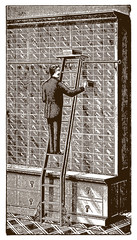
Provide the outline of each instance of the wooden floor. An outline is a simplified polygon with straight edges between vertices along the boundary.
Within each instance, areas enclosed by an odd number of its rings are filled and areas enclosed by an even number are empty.
[[[7,213],[7,235],[127,235],[131,234],[130,230],[131,220],[131,215],[130,213],[122,215],[120,217],[118,221],[106,227],[96,226],[91,226],[83,224],[76,224],[69,226],[64,226],[60,227],[59,224],[53,223],[55,222],[50,221],[43,223],[37,222],[39,221],[34,221],[31,217],[27,216],[23,216],[15,215],[11,213]]]

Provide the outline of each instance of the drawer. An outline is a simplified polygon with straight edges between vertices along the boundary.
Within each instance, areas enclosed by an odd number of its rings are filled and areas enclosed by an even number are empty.
[[[25,175],[18,174],[17,179],[17,188],[29,190],[36,190],[36,191],[40,190],[40,178],[39,176],[27,175],[23,174]]]
[[[37,207],[40,200],[40,192],[30,192],[22,191],[18,191],[17,196],[18,205],[21,207],[26,207],[35,208]]]
[[[82,183],[83,182],[78,182],[77,187],[77,193],[78,195],[76,196],[80,197],[80,196],[88,198],[92,199],[91,198],[95,199],[96,198],[102,200],[104,190],[105,186],[105,185],[97,183],[86,183],[88,182]]]
[[[17,197],[16,199],[17,195],[16,190],[7,189],[7,205],[16,205],[17,203]]]
[[[88,201],[84,199],[80,200],[78,198],[77,205],[77,213],[80,214],[93,215],[102,216],[102,202],[100,201]]]
[[[16,174],[14,173],[7,173],[7,187],[16,188]]]

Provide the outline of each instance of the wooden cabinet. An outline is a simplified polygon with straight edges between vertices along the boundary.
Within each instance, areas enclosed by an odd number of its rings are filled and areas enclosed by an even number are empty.
[[[99,183],[92,183],[88,182],[82,183],[84,182],[78,182],[77,189],[78,187],[78,198],[77,213],[82,215],[102,216],[103,218],[104,214],[104,210],[105,206],[104,199],[106,198],[107,190],[107,186]]]
[[[116,215],[117,216],[121,213],[128,210],[128,204],[127,204],[129,196],[129,190],[128,185],[129,179],[126,173],[122,178],[116,176],[94,175],[88,175],[88,179],[86,175],[79,174],[76,176],[75,172],[70,174],[67,172],[65,188],[65,217],[69,216],[70,222],[79,222],[92,225],[92,224],[104,226],[112,222]],[[59,198],[60,200],[59,191],[59,175],[55,176],[50,173],[50,175],[46,177],[46,182],[49,183],[50,181],[50,186],[47,185],[46,190],[46,220],[49,216],[53,221],[59,221],[60,212],[58,206],[60,206]]]
[[[77,222],[105,225],[114,216],[126,211],[130,210],[130,188],[129,175],[131,163],[131,70],[131,29],[130,16],[113,11],[109,12],[88,14],[66,15],[50,17],[7,20],[7,141],[7,163],[15,166],[7,173],[7,199],[8,211],[25,214],[33,215],[37,208],[40,197],[40,177],[46,146],[48,142],[48,128],[44,116],[44,107],[41,97],[41,87],[44,81],[49,78],[49,67],[51,63],[56,61],[56,56],[62,54],[62,50],[70,47],[81,51],[89,57],[83,61],[80,79],[80,86],[87,80],[91,85],[87,90],[78,95],[69,156],[66,177],[65,195],[66,205],[66,212],[71,215],[71,220]],[[59,220],[59,212],[60,186],[59,179],[62,162],[58,156],[51,156],[48,165],[48,170],[53,172],[46,178],[45,197],[46,201],[45,214],[53,220]],[[72,102],[72,98],[64,97],[64,105],[62,118],[61,139],[61,149],[63,152],[69,124]],[[63,82],[69,87],[75,87],[76,68],[76,62],[66,63],[63,73]],[[61,61],[57,62],[61,67]],[[19,51],[19,45],[22,46]],[[20,45],[21,41],[25,42]]]
[[[66,176],[65,193],[65,217],[69,216],[70,220],[73,222],[79,222],[87,224],[91,224],[100,225],[104,226],[112,221],[113,217],[117,216],[119,214],[130,210],[130,202],[129,181],[129,177],[127,173],[121,177],[115,176],[109,176],[101,175],[99,176],[94,174],[88,175],[82,174],[77,174],[72,171],[70,175],[68,171]],[[39,168],[35,171],[30,168],[25,167],[25,172],[21,167],[12,168],[8,168],[7,177],[7,211],[12,213],[33,216],[35,215],[38,209],[40,200],[40,177],[41,169]],[[45,209],[45,219],[59,222],[60,216],[60,187],[59,174],[51,174],[51,171],[47,171],[47,176],[45,179],[45,202],[46,200]]]
[[[40,176],[34,176],[29,173],[30,174],[27,174],[21,173],[21,169],[20,168],[20,173],[8,172],[7,177],[7,210],[14,213],[21,214],[35,215],[40,199]]]

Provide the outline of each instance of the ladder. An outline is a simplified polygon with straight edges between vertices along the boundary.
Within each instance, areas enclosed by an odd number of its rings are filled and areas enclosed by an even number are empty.
[[[74,120],[75,114],[76,105],[77,101],[77,97],[76,95],[73,99],[71,110],[70,118],[69,121],[69,125],[66,139],[64,152],[63,155],[58,155],[60,158],[64,158],[63,159],[62,167],[60,173],[59,190],[60,188],[59,195],[59,209],[60,213],[59,216],[60,222],[60,226],[62,226],[65,222],[66,209],[65,208],[65,182],[66,172],[68,161],[69,152],[72,133]],[[48,148],[48,144],[47,147],[45,159],[42,169],[41,178],[41,187],[40,212],[40,221],[43,222],[43,221],[48,218],[43,217],[45,216],[45,203],[46,205],[45,196],[45,188],[51,185],[45,182],[46,177],[46,173],[48,161],[50,156],[51,155],[47,153]],[[78,59],[77,75],[76,76],[75,88],[79,86],[80,77],[82,64],[83,59],[87,56],[85,56],[81,54],[71,54],[67,55],[60,55],[56,57],[58,58],[62,58],[62,63],[60,76],[60,80],[62,81],[65,65],[65,61],[68,59]],[[51,156],[56,155],[58,154],[51,154],[53,155]]]

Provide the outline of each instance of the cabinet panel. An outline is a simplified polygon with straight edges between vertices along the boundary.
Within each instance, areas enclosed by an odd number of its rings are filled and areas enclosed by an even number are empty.
[[[15,188],[16,186],[16,178],[17,178],[16,174],[12,173],[8,173],[7,178],[7,189],[8,187]]]
[[[36,176],[30,175],[20,175],[19,173],[17,183],[17,188],[25,189],[30,190],[40,190],[40,178]]]
[[[94,198],[101,199],[102,201],[103,193],[105,186],[102,185],[104,184],[85,183],[79,182],[78,183],[78,197],[82,196],[83,197],[94,199],[96,199]]]
[[[17,195],[16,190],[11,189],[7,189],[7,205],[14,205],[14,207],[17,203]]]
[[[22,191],[18,191],[18,196],[19,206],[26,207],[35,208],[37,207],[40,200],[40,192],[30,192]]]
[[[93,215],[102,216],[102,202],[100,201],[88,201],[84,199],[80,200],[78,199],[77,207],[77,211],[78,215],[80,212],[80,214]]]

